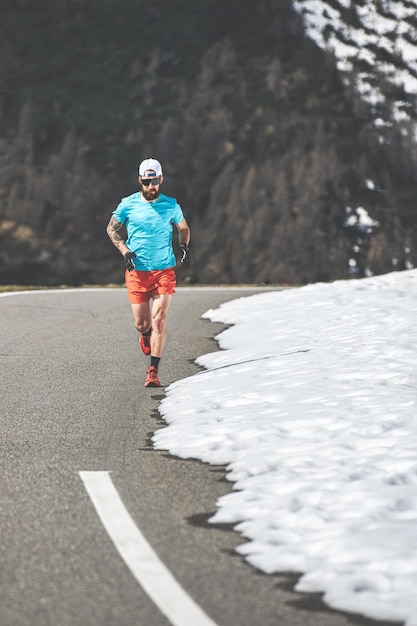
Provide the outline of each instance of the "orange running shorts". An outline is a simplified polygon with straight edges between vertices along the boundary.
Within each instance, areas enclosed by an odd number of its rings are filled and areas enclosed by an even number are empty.
[[[140,271],[134,270],[130,272],[126,270],[125,279],[130,304],[138,304],[146,302],[160,295],[171,295],[175,293],[176,280],[176,276],[174,268],[169,268],[164,270],[144,271]]]

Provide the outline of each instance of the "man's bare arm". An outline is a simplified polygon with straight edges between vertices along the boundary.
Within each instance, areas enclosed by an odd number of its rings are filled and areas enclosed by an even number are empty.
[[[128,248],[125,242],[119,232],[123,224],[117,221],[113,215],[108,224],[107,229],[107,233],[110,239],[115,246],[121,253],[123,255],[130,250]]]
[[[190,229],[184,217],[176,226],[179,234],[179,245],[184,244],[188,246],[188,245],[190,241]]]

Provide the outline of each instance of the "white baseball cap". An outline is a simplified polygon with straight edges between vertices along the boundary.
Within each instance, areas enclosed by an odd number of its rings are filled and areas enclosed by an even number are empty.
[[[141,162],[138,169],[139,176],[162,176],[162,166],[158,160],[152,158],[148,158]]]

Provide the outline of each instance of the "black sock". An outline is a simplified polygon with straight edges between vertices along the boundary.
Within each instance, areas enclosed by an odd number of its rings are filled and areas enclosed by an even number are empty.
[[[157,370],[160,361],[160,357],[151,356],[151,366],[154,366]]]
[[[152,330],[152,326],[145,332],[141,334],[144,336],[148,336],[150,335]]]

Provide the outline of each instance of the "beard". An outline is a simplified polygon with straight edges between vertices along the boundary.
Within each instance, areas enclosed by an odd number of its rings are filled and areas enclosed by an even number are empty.
[[[159,189],[158,190],[154,188],[146,188],[142,185],[142,193],[144,197],[147,201],[153,201],[157,200],[160,194]]]

